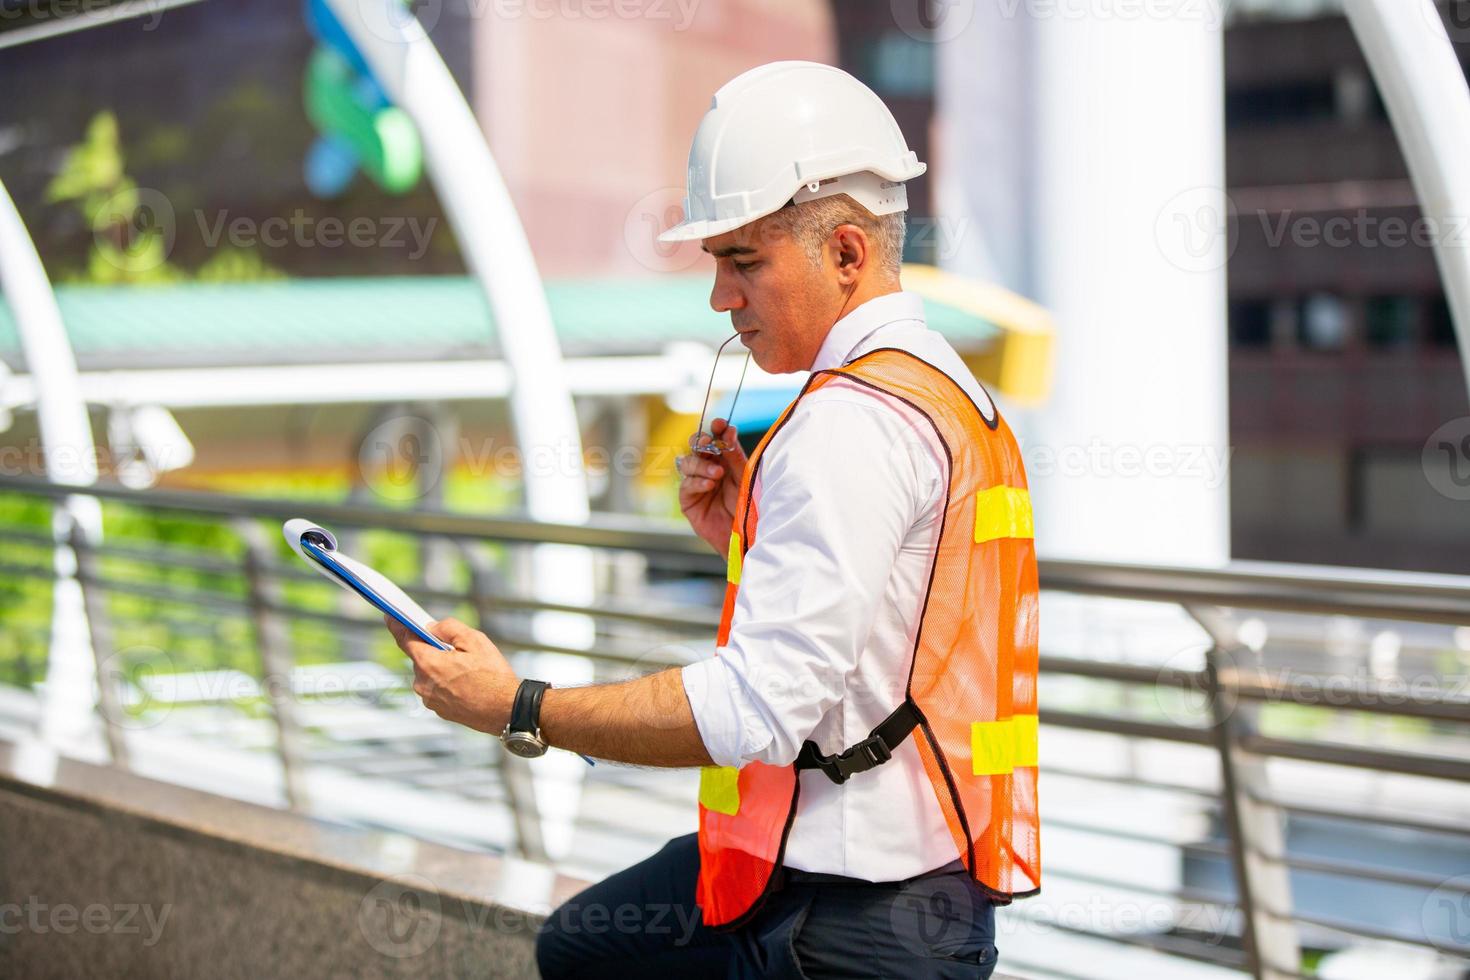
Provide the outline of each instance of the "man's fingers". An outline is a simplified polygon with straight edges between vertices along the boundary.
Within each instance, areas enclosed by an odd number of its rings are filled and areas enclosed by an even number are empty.
[[[493,645],[485,634],[452,617],[428,624],[428,631],[461,650],[469,650],[480,646]]]
[[[703,492],[714,488],[724,474],[724,468],[721,464],[710,461],[708,457],[693,454],[679,458],[678,468],[683,477],[682,486],[692,491]]]
[[[420,658],[438,652],[435,648],[421,640],[388,614],[384,614],[385,624],[394,638],[399,647],[415,664],[416,670]]]

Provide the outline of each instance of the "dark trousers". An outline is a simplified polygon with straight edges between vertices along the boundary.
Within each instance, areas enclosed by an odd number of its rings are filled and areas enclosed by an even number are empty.
[[[933,978],[990,978],[996,964],[993,906],[957,864],[906,881],[876,883],[786,869],[786,885],[770,896],[751,922],[732,932],[717,932],[703,925],[694,898],[699,862],[696,834],[671,839],[657,854],[584,890],[549,915],[537,941],[537,959],[544,980],[643,978],[678,980],[685,978]]]

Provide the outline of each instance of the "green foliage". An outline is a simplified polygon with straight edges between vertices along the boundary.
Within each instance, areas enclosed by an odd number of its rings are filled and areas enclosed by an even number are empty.
[[[112,551],[98,562],[102,577],[125,587],[109,589],[106,602],[116,656],[125,670],[177,671],[234,669],[256,678],[264,673],[248,608],[244,567],[246,544],[239,524],[215,518],[160,511],[109,501],[103,504],[104,546]],[[0,492],[0,540],[6,541],[0,563],[36,570],[34,578],[0,569],[0,684],[30,687],[44,678],[50,630],[52,547],[49,543],[51,506],[45,499]],[[406,671],[405,659],[385,630],[354,631],[332,622],[295,617],[286,620],[289,653],[296,664],[332,663],[363,654],[393,670]],[[328,502],[344,501],[351,487],[342,473],[240,474],[216,489],[239,492],[247,487],[259,496]],[[425,543],[410,535],[367,529],[352,542],[355,555],[405,585],[422,580],[426,557]],[[358,601],[310,573],[275,580],[280,602],[308,612],[361,615]],[[515,491],[461,474],[449,476],[444,496],[458,508],[487,512],[487,506],[513,499]],[[307,572],[280,534],[276,521],[257,521],[274,564],[290,573]],[[215,559],[226,566],[218,571],[117,553],[133,549],[163,550],[185,559]],[[457,556],[450,568],[450,588],[467,589],[470,571]],[[473,622],[476,614],[468,604],[451,610],[434,603],[436,611]],[[504,547],[487,548],[496,562],[504,560]],[[344,638],[349,634],[361,639],[355,645]],[[17,533],[40,541],[17,540]]]
[[[94,235],[83,270],[62,272],[59,279],[90,284],[165,284],[189,279],[191,273],[169,261],[177,226],[173,203],[159,191],[139,187],[127,173],[118,122],[112,113],[104,110],[93,117],[82,140],[68,151],[61,168],[45,190],[47,203],[75,205]],[[284,273],[268,265],[257,251],[228,247],[216,251],[194,272],[197,278],[208,281],[255,281],[284,277]],[[176,155],[180,132],[162,131],[145,144],[143,156],[165,158]]]

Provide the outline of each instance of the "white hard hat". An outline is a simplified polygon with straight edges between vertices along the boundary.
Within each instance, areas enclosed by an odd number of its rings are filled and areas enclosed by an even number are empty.
[[[709,239],[773,213],[787,204],[847,193],[876,216],[907,210],[906,181],[924,174],[926,167],[908,147],[890,111],[874,92],[853,76],[832,66],[802,61],[785,61],[764,65],[743,73],[719,89],[696,132],[689,156],[683,221],[659,235],[660,242]]]

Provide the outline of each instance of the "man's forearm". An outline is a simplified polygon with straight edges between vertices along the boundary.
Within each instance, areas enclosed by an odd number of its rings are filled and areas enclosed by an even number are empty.
[[[631,681],[571,688],[551,688],[543,697],[540,718],[542,736],[550,745],[594,757],[637,765],[664,767],[692,767],[713,765],[698,730],[677,667]]]

